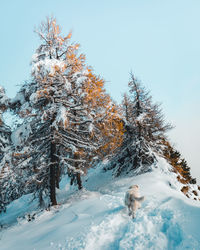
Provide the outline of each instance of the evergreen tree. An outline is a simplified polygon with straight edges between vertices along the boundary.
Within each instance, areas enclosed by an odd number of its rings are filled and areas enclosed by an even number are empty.
[[[3,120],[3,113],[7,110],[8,106],[8,104],[9,100],[5,94],[5,90],[0,85],[0,161],[2,161],[2,159],[7,148],[10,144],[10,139],[11,131],[9,127],[7,126],[6,125]]]
[[[11,131],[10,127],[5,124],[3,118],[3,114],[8,108],[9,104],[9,100],[5,94],[4,88],[0,87],[0,212],[5,211],[6,209],[6,205],[8,204],[13,200],[18,197],[18,189],[17,185],[18,183],[16,175],[13,168],[12,161],[12,150],[11,135]]]

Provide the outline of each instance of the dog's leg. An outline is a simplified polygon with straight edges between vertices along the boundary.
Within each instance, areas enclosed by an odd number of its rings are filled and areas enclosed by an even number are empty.
[[[135,212],[133,212],[132,214],[132,218],[133,220],[136,216]]]
[[[138,206],[137,202],[138,204],[138,202],[134,200],[131,204],[132,216],[133,220],[136,216],[136,213]]]
[[[131,205],[128,205],[128,215],[130,216],[132,213],[131,209]]]

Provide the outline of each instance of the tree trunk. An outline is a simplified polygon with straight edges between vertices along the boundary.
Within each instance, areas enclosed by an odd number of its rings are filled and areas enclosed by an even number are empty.
[[[139,160],[137,155],[135,155],[133,162],[133,169],[136,169],[138,166],[138,160]]]
[[[57,163],[56,170],[56,188],[60,189],[59,188],[60,176],[60,169]]]
[[[80,190],[83,188],[82,184],[81,177],[80,173],[76,173],[76,178],[79,191]]]
[[[75,174],[76,182],[78,186],[78,189],[81,190],[82,188],[81,174],[78,172],[76,173]],[[79,163],[77,162],[75,162],[75,167],[78,171],[79,167]],[[74,155],[74,159],[79,159],[79,156],[76,152]]]
[[[80,190],[83,188],[81,178],[81,176],[79,172],[75,173],[76,180],[78,187],[79,191]],[[75,153],[74,155],[74,159],[79,159],[79,157],[78,153]],[[78,169],[78,165],[79,165],[76,161],[75,163],[75,168]],[[76,116],[76,110],[74,110],[74,116]]]
[[[51,144],[51,151],[50,158],[51,156],[50,173],[50,196],[51,204],[52,206],[57,205],[56,196],[56,168],[58,167],[57,164],[58,164],[57,162],[57,158],[55,154],[56,154],[56,145],[52,143]]]

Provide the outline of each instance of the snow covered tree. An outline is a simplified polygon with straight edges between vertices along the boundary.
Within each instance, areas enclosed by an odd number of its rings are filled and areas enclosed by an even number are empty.
[[[3,158],[1,162],[0,181],[0,213],[6,211],[6,206],[14,200],[18,199],[20,197],[24,194],[26,194],[26,188],[24,180],[23,171],[24,170],[20,168],[16,168],[16,166],[13,162],[13,153],[14,147],[13,149],[12,144],[10,147],[8,146]]]
[[[6,209],[6,205],[10,203],[13,200],[17,198],[18,194],[18,184],[16,175],[13,168],[12,161],[12,150],[11,135],[11,131],[10,127],[6,125],[2,117],[4,112],[8,109],[9,105],[9,100],[7,96],[5,95],[5,91],[1,86],[0,89],[0,212],[5,211]]]
[[[135,173],[149,171],[149,166],[155,161],[155,157],[153,152],[161,153],[163,146],[162,141],[165,136],[166,131],[171,130],[171,125],[164,122],[163,116],[161,110],[158,105],[152,103],[152,98],[149,93],[134,76],[135,75],[131,74],[131,79],[129,83],[129,95],[125,93],[122,106],[124,111],[124,117],[125,127],[126,131],[124,137],[124,141],[119,153],[115,165],[117,164],[116,171],[117,176],[123,172],[128,173],[132,171],[137,172]]]
[[[97,76],[88,68],[89,73],[88,78],[85,84],[85,89],[86,93],[84,101],[85,101],[87,106],[90,111],[94,122],[92,127],[91,125],[92,132],[91,136],[94,141],[98,144],[98,150],[97,155],[101,157],[112,155],[121,144],[122,143],[124,130],[121,111],[117,105],[112,101],[109,95],[105,93],[104,84],[105,83],[103,79]]]
[[[6,95],[5,94],[5,90],[0,85],[0,161],[1,161],[4,155],[4,153],[8,145],[10,145],[10,139],[11,131],[9,127],[5,124],[2,117],[3,113],[7,110],[8,106],[8,99]]]
[[[88,67],[86,67],[84,55],[78,53],[78,49],[79,45],[70,43],[71,33],[66,36],[61,35],[60,29],[54,18],[47,18],[46,22],[42,23],[37,32],[42,42],[33,57],[32,64],[32,81],[24,85],[11,103],[11,107],[24,119],[23,125],[19,127],[16,131],[19,142],[15,154],[16,165],[25,170],[25,181],[28,189],[34,191],[42,204],[43,197],[49,196],[51,205],[57,205],[56,194],[56,187],[59,187],[59,183],[63,174],[68,174],[71,179],[71,184],[75,182],[80,190],[82,188],[81,175],[84,175],[91,166],[93,159],[103,147],[112,149],[116,148],[116,144],[120,142],[120,134],[118,137],[116,133],[107,137],[103,132],[103,128],[112,131],[116,128],[121,126],[119,118],[117,114],[117,109],[103,89],[104,82],[94,75]]]
[[[174,148],[167,140],[164,140],[163,143],[165,146],[164,152],[164,156],[173,168],[173,170],[176,174],[177,173],[177,180],[183,184],[196,184],[196,179],[192,177],[190,170],[190,168],[188,165],[186,160],[181,156],[180,152],[175,149]]]
[[[6,153],[10,144],[10,139],[11,131],[9,127],[5,125],[2,116],[4,112],[7,108],[8,102],[8,98],[6,97],[4,88],[0,87],[0,212],[3,211],[5,211],[6,202],[4,197],[5,197],[4,193],[5,189],[5,184],[7,179],[5,167],[6,161]]]
[[[25,155],[23,146],[18,153],[23,155],[25,160],[25,165],[28,158],[29,169],[32,169],[29,182],[36,182],[40,198],[43,192],[49,192],[51,204],[56,206],[56,186],[58,186],[60,177],[64,166],[67,166],[68,172],[76,175],[79,188],[81,188],[80,174],[84,173],[86,166],[86,159],[96,147],[87,139],[90,133],[88,125],[92,122],[86,109],[83,105],[84,92],[83,91],[83,85],[88,73],[84,66],[84,56],[77,53],[78,45],[69,43],[71,33],[65,37],[61,35],[60,31],[55,19],[51,18],[47,18],[46,22],[41,24],[37,31],[43,43],[39,47],[33,57],[32,66],[32,75],[33,79],[31,83],[23,86],[19,98],[20,107],[18,113],[25,118],[24,124],[30,129],[25,144],[29,149]],[[80,159],[81,154],[84,159]],[[17,104],[17,98],[14,103]]]
[[[130,111],[130,121],[131,122],[127,121],[134,127],[135,131],[136,140],[139,141],[144,140],[149,143],[150,146],[158,151],[159,150],[159,146],[162,142],[162,141],[166,136],[166,132],[173,127],[169,124],[165,123],[160,105],[152,103],[152,98],[149,93],[141,84],[134,76],[135,75],[131,74],[131,80],[129,83],[131,104]]]

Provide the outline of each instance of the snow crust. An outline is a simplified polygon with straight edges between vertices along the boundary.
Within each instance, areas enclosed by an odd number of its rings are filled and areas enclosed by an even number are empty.
[[[70,187],[67,177],[61,183],[61,190],[57,190],[57,195],[60,205],[51,209],[50,211],[41,211],[37,209],[36,202],[30,203],[31,195],[25,196],[14,202],[9,205],[7,214],[0,214],[0,224],[4,224],[7,229],[3,228],[0,234],[0,249],[8,250],[36,249],[34,250],[47,249],[82,249],[89,250],[132,249],[136,250],[147,249],[178,249],[182,250],[187,249],[200,249],[200,232],[199,228],[200,220],[200,206],[199,202],[188,199],[179,191],[178,183],[176,183],[174,174],[168,171],[170,167],[163,159],[158,159],[158,167],[152,172],[143,174],[138,176],[114,179],[110,171],[105,173],[102,165],[96,169],[92,169],[84,180],[85,189],[81,191],[77,191],[74,187]],[[137,211],[137,217],[133,220],[130,218],[124,205],[124,199],[125,193],[129,186],[134,184],[138,184],[140,188],[140,193],[145,196],[145,200],[142,205],[141,209]],[[28,223],[28,212],[34,218]]]

